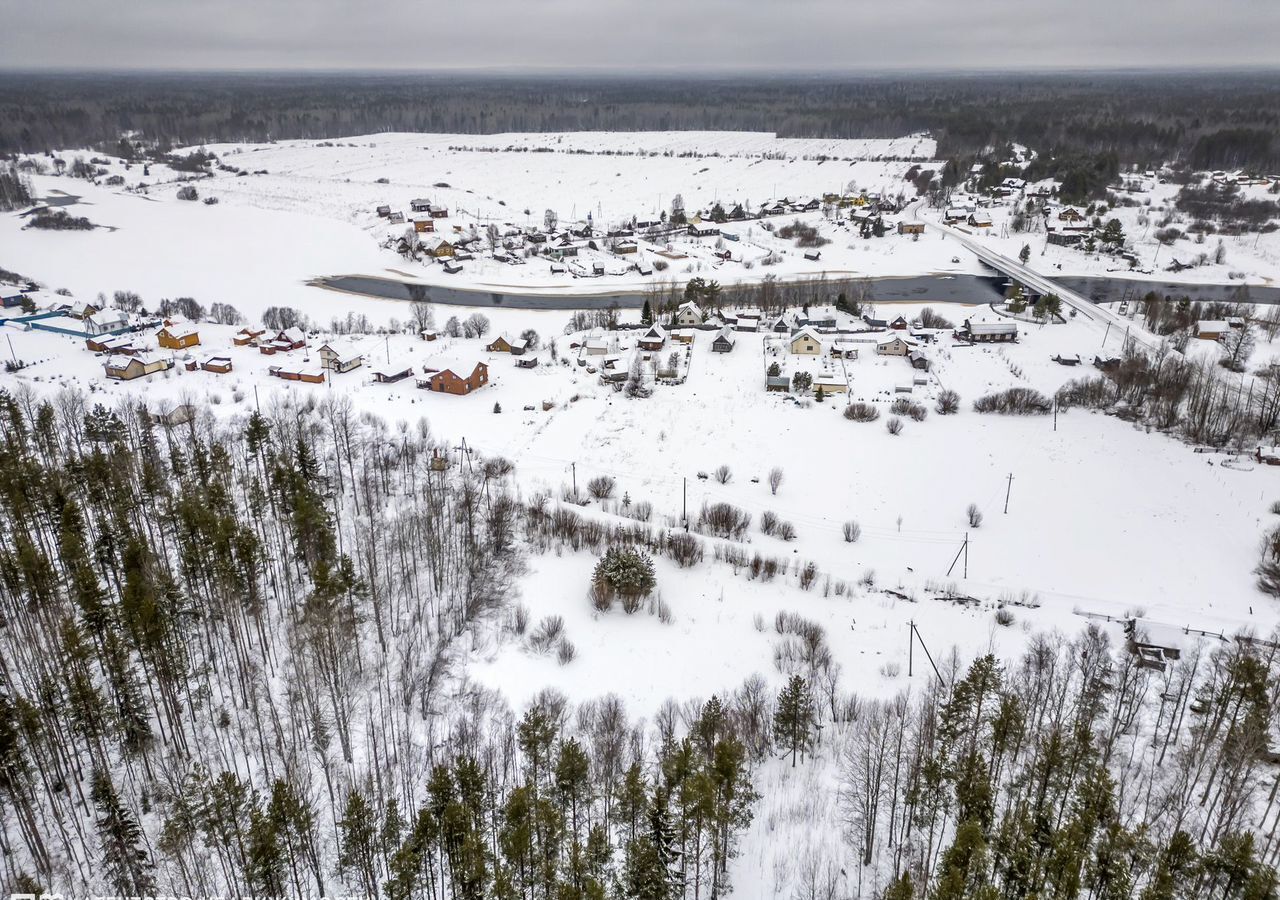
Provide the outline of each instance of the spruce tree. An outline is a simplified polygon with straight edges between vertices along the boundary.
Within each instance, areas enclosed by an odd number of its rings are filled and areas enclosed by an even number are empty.
[[[812,696],[805,680],[800,675],[793,675],[779,694],[774,719],[774,732],[776,741],[786,754],[790,754],[793,769],[798,756],[802,759],[812,746],[816,717]]]
[[[115,894],[134,896],[155,893],[155,884],[152,861],[146,849],[142,830],[137,820],[121,801],[107,773],[99,769],[93,775],[90,795],[98,813],[96,824],[101,849],[100,869]]]

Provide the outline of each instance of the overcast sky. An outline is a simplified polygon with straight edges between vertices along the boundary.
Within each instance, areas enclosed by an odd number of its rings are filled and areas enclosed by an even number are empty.
[[[1280,55],[1280,0],[775,0],[241,0],[0,0],[0,66],[14,68],[320,69],[572,68],[585,67],[644,70],[692,67],[708,69],[827,70],[989,68],[1276,66]]]

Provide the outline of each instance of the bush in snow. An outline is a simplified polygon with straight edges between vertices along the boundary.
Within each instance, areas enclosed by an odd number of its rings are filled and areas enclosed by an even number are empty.
[[[983,396],[974,402],[974,409],[981,413],[992,413],[1016,415],[1037,415],[1048,414],[1052,408],[1051,400],[1032,388],[1014,387]]]
[[[893,435],[897,435],[901,433],[904,427],[901,419],[895,416],[888,419],[886,423],[886,428],[889,434]]]
[[[714,475],[717,482],[723,485],[728,483],[732,477],[732,473],[730,467],[726,465],[721,465],[715,470]]]
[[[616,484],[615,479],[608,476],[596,476],[589,480],[587,486],[589,493],[598,500],[603,500],[612,497]]]
[[[923,405],[915,402],[908,398],[903,397],[895,400],[891,407],[891,412],[899,416],[906,416],[917,422],[924,420],[927,415],[927,411]]]
[[[562,616],[548,616],[539,622],[529,638],[529,648],[535,652],[540,653],[549,652],[560,640],[564,631],[564,624]]]
[[[740,539],[750,525],[751,515],[727,503],[722,502],[704,506],[700,513],[698,525],[716,535],[729,538]]]
[[[857,521],[850,520],[843,523],[842,529],[844,540],[850,543],[856,542],[860,538],[861,532],[861,527]]]
[[[176,194],[177,199],[189,201],[195,201],[199,199],[198,190],[192,185],[187,185],[180,188]]]
[[[671,559],[679,566],[683,568],[689,568],[702,560],[704,553],[701,542],[691,535],[682,533],[673,533],[667,539],[667,552]]]
[[[1006,608],[999,608],[995,614],[995,621],[1002,626],[1007,627],[1013,624],[1015,618],[1012,612]]]
[[[935,409],[940,415],[949,415],[954,414],[958,411],[960,399],[958,393],[953,390],[947,389],[940,392],[937,398]]]
[[[557,658],[560,665],[566,665],[573,661],[576,656],[576,649],[573,643],[566,638],[562,637],[559,642],[557,653]]]
[[[843,414],[846,419],[857,422],[866,423],[876,421],[880,415],[879,409],[867,403],[858,402],[853,403],[846,407]]]
[[[970,503],[966,510],[966,514],[968,521],[970,527],[975,529],[981,526],[983,519],[983,515],[975,503]]]

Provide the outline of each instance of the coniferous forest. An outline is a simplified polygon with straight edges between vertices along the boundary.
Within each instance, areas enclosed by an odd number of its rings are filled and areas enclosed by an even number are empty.
[[[771,853],[793,898],[1274,898],[1280,775],[1273,752],[1279,667],[1275,645],[1260,639],[1213,640],[1161,670],[1144,667],[1097,626],[1073,635],[1033,635],[1020,659],[939,655],[936,675],[887,700],[859,695],[802,611],[778,616],[776,670],[713,696],[673,698],[651,709],[629,709],[615,696],[573,701],[548,689],[520,708],[466,678],[465,659],[478,633],[513,639],[530,627],[517,597],[521,568],[534,553],[602,555],[593,603],[647,585],[653,556],[671,557],[694,579],[707,567],[739,563],[694,551],[695,539],[645,522],[607,527],[544,494],[524,495],[507,460],[458,453],[422,423],[385,424],[339,399],[277,404],[248,414],[201,408],[184,424],[166,425],[132,404],[109,408],[71,390],[45,397],[26,390],[0,394],[0,876],[10,891],[136,895],[354,895],[435,900],[705,897],[775,895],[779,885],[742,883],[746,852]],[[813,817],[814,838],[835,838],[838,853],[775,845],[776,809],[810,792],[815,778],[833,813]],[[806,581],[782,566],[779,590]]]
[[[114,151],[124,135],[166,148],[217,142],[340,138],[386,131],[483,134],[517,131],[569,131],[740,130],[774,132],[783,137],[896,137],[927,130],[937,136],[939,159],[968,157],[1015,140],[1056,161],[1051,175],[1115,159],[1147,166],[1177,161],[1199,168],[1247,168],[1271,173],[1280,167],[1280,85],[1274,72],[1047,72],[1043,73],[934,73],[890,76],[832,74],[638,77],[624,74],[558,74],[489,75],[365,73],[11,73],[0,75],[0,154],[82,147]]]

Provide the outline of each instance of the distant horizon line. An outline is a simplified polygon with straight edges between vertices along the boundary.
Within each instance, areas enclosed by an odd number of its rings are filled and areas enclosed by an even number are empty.
[[[566,77],[584,76],[644,79],[656,77],[726,77],[741,76],[809,79],[935,77],[942,76],[1169,75],[1212,75],[1247,74],[1280,76],[1280,64],[1259,64],[1158,66],[1147,65],[967,66],[934,67],[913,65],[818,69],[758,66],[649,66],[638,68],[599,65],[565,66],[514,66],[376,67],[325,68],[321,67],[237,67],[215,68],[200,67],[0,66],[0,75],[73,76],[109,75],[114,76],[369,76],[376,77],[467,76],[479,77],[522,76]]]

